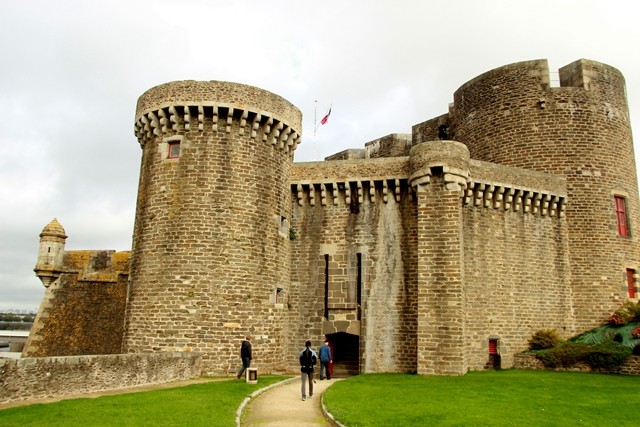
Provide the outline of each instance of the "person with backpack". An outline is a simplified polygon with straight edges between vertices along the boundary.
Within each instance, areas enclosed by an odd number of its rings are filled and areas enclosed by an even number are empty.
[[[237,378],[240,379],[245,370],[250,367],[250,365],[252,358],[252,349],[250,341],[251,337],[246,335],[246,339],[242,341],[241,348],[240,352],[242,361],[242,366],[237,374]]]
[[[309,384],[309,397],[313,397],[313,382],[314,366],[317,361],[317,356],[315,351],[311,349],[311,343],[308,339],[305,344],[305,348],[300,353],[301,377],[301,386],[302,400],[304,401],[306,398],[306,382],[308,378]]]

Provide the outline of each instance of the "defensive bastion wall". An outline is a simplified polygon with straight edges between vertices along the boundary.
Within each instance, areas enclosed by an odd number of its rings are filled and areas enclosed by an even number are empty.
[[[65,251],[62,245],[62,263],[54,281],[46,287],[45,293],[28,339],[22,352],[23,357],[63,356],[101,354],[114,354],[122,352],[123,323],[126,301],[130,252],[75,250],[77,251]],[[40,273],[43,266],[39,265],[35,270]]]
[[[187,352],[168,353],[100,355],[82,356],[28,358],[16,360],[10,359],[0,359],[0,405],[11,402],[53,398],[100,391],[117,390],[132,387],[184,380],[200,376],[202,367],[202,354]]]

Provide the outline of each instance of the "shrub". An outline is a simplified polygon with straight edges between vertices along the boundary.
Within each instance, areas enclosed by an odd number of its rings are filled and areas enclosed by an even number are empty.
[[[640,339],[640,327],[638,327],[631,332],[632,338],[636,339]]]
[[[560,344],[561,340],[555,329],[543,329],[534,333],[528,342],[530,350],[539,350],[548,349],[556,347]]]
[[[543,362],[544,366],[549,368],[564,367],[570,367],[580,362],[584,362],[590,365],[594,369],[613,371],[617,370],[632,352],[630,348],[614,341],[608,341],[600,343],[590,344],[572,342],[565,342],[557,347],[543,350],[536,353],[536,357]]]
[[[607,322],[614,325],[625,325],[632,321],[640,321],[640,303],[635,303],[628,301],[623,304],[621,308],[612,313]]]
[[[636,303],[635,303],[628,301],[623,305],[631,315],[632,317],[631,321],[639,321],[640,323],[640,302]]]
[[[584,360],[589,350],[590,345],[582,343],[576,343],[566,342],[556,347],[543,350],[537,352],[536,357],[541,360],[545,367],[553,368],[560,367],[569,367],[579,362]]]
[[[593,345],[586,356],[585,361],[594,369],[601,369],[613,371],[620,367],[632,352],[632,350],[628,347],[612,341]]]
[[[630,314],[626,309],[622,308],[617,310],[611,314],[608,320],[608,323],[615,325],[624,325],[628,323],[631,319],[632,318]]]

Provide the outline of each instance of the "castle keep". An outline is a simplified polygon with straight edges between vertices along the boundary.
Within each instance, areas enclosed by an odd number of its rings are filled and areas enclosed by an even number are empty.
[[[239,368],[239,343],[245,335],[253,336],[254,364],[263,372],[296,371],[298,352],[307,338],[318,345],[325,335],[333,342],[337,367],[349,372],[417,372],[421,374],[461,374],[499,364],[509,368],[534,331],[554,327],[565,339],[600,324],[625,301],[638,299],[640,201],[624,78],[614,67],[584,59],[560,68],[560,87],[551,87],[547,61],[536,60],[499,67],[466,83],[455,92],[447,113],[413,126],[411,134],[392,134],[332,156],[321,162],[294,163],[294,152],[302,137],[302,113],[285,99],[261,89],[236,83],[183,81],[156,86],[139,97],[134,129],[142,154],[132,252],[94,251],[64,251],[66,232],[55,219],[43,230],[36,272],[48,288],[23,356],[64,356],[86,354],[114,354],[201,353],[203,374],[230,374]]]

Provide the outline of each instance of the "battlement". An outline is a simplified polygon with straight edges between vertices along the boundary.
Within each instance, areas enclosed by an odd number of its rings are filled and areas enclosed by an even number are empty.
[[[405,198],[415,201],[416,184],[430,184],[433,173],[443,173],[447,182],[453,182],[460,187],[461,203],[465,205],[560,218],[564,217],[567,199],[566,180],[562,177],[469,159],[464,160],[465,146],[452,141],[434,141],[417,147],[412,153],[421,153],[412,157],[404,157],[307,163],[296,164],[291,185],[292,194],[299,206],[315,206],[318,201],[320,206],[349,206],[353,203],[363,204],[366,200],[374,205],[379,198],[385,204],[394,199],[397,204]],[[460,154],[455,154],[454,147],[458,147]]]
[[[191,81],[179,81],[158,86],[147,91],[138,100],[134,132],[140,144],[143,145],[154,138],[177,133],[183,133],[196,130],[200,132],[210,131],[231,133],[232,125],[237,127],[240,136],[249,130],[251,138],[256,138],[290,152],[294,150],[301,140],[301,114],[299,110],[283,98],[265,90],[242,84],[214,81],[207,82]]]
[[[511,76],[517,76],[514,82],[524,90],[529,86],[544,90],[558,89],[551,87],[549,66],[547,59],[538,59],[536,60],[524,61],[510,64],[495,68],[479,75],[462,85],[456,92],[462,92],[485,81],[491,81],[495,90],[500,90],[510,84]],[[606,90],[612,81],[618,86],[624,85],[624,78],[620,71],[613,67],[596,61],[585,59],[580,59],[559,69],[560,88],[570,87],[591,90],[601,87]]]

